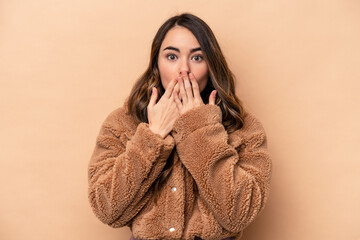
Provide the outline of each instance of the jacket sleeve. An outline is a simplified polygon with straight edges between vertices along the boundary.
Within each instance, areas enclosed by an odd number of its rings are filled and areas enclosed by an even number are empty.
[[[90,160],[88,167],[88,185],[89,183],[88,195],[89,201],[95,215],[104,223],[114,227],[120,227],[128,224],[132,219],[144,206],[152,197],[152,193],[148,190],[162,170],[165,165],[167,159],[174,147],[174,140],[170,135],[163,139],[158,135],[153,133],[148,127],[147,123],[140,123],[136,128],[135,133],[129,132],[129,128],[125,126],[124,122],[119,115],[118,111],[114,110],[106,119],[103,123],[96,141],[96,145]]]
[[[173,134],[180,159],[193,177],[197,185],[200,197],[220,224],[229,231],[238,232],[244,229],[258,214],[263,208],[268,195],[271,173],[271,162],[266,147],[266,136],[261,124],[251,115],[246,115],[244,127],[228,135],[222,123],[221,111],[219,107],[214,105],[203,105],[185,113],[175,122]]]

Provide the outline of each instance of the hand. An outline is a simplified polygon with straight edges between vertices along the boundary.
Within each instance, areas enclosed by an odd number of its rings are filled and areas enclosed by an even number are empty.
[[[187,74],[182,74],[182,76],[178,77],[178,84],[179,91],[174,90],[173,93],[175,102],[180,113],[180,115],[186,112],[191,109],[199,106],[204,105],[200,93],[199,86],[196,80],[194,75],[191,73],[189,73],[189,77]],[[216,94],[216,90],[213,90],[210,95],[209,98],[209,105],[215,105]]]
[[[148,118],[149,122],[149,127],[152,132],[160,135],[163,139],[170,133],[173,127],[175,121],[179,116],[179,112],[177,108],[176,104],[173,98],[173,93],[174,87],[178,79],[173,79],[169,84],[165,92],[159,101],[156,103],[158,97],[158,93],[156,88],[152,88],[152,93],[147,109]]]

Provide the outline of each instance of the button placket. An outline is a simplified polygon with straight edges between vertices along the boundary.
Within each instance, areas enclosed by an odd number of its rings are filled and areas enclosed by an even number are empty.
[[[184,177],[183,169],[181,166],[179,161],[176,162],[173,169],[173,175],[169,178],[169,182],[167,187],[168,197],[172,200],[168,202],[172,203],[183,203],[183,183],[180,179]],[[172,204],[169,204],[168,209],[168,213],[165,213],[168,220],[168,223],[164,231],[166,231],[169,237],[172,238],[180,239],[183,226],[182,222],[183,221],[179,220],[184,218],[184,209],[178,207],[182,205],[173,206]],[[177,176],[177,175],[181,177],[174,179],[173,176]]]

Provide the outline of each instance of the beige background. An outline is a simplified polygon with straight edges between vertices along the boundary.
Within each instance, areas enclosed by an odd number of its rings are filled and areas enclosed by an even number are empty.
[[[356,0],[229,1],[202,1],[180,0],[147,1],[41,0],[34,1],[0,0],[0,147],[0,240],[71,239],[102,239],[127,240],[130,234],[128,229],[113,229],[101,223],[93,214],[87,201],[87,167],[101,123],[110,112],[122,104],[135,80],[147,67],[151,41],[157,29],[168,17],[187,10],[203,18],[212,28],[237,79],[237,92],[248,108],[260,118],[268,134],[269,147],[273,160],[273,175],[271,195],[265,210],[245,232],[244,240],[360,240],[360,155],[359,151],[360,135],[360,2]]]

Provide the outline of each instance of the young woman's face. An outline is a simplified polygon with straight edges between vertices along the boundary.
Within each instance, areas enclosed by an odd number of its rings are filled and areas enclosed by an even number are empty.
[[[201,93],[206,86],[208,79],[208,67],[201,49],[200,45],[195,37],[186,27],[176,26],[168,31],[160,47],[158,58],[158,64],[162,86],[166,89],[170,81],[183,74],[193,73],[198,83]]]

